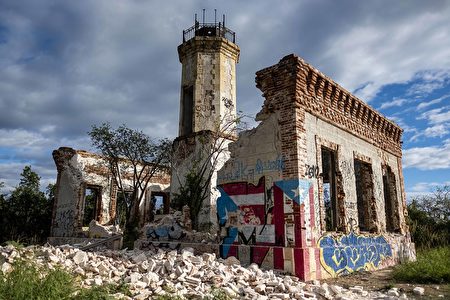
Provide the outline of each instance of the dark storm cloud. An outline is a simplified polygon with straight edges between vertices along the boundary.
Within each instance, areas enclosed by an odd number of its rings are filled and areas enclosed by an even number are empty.
[[[50,151],[62,145],[86,149],[90,147],[86,133],[92,125],[108,121],[115,125],[125,123],[131,127],[141,129],[151,136],[172,138],[177,136],[180,74],[181,69],[176,48],[181,42],[181,32],[192,25],[194,12],[201,19],[202,8],[206,9],[207,21],[213,21],[215,7],[219,18],[225,12],[227,26],[236,32],[237,42],[241,49],[240,61],[237,68],[237,92],[238,108],[249,114],[258,113],[263,101],[260,91],[256,89],[254,79],[256,71],[276,63],[287,54],[296,53],[351,91],[363,86],[357,93],[369,101],[382,85],[409,80],[419,71],[438,68],[449,69],[449,3],[444,1],[250,1],[51,1],[34,1],[2,0],[0,4],[0,131],[0,151],[16,154],[6,162],[0,160],[0,181],[11,181],[10,170],[27,161],[37,164],[48,180],[55,172]]]

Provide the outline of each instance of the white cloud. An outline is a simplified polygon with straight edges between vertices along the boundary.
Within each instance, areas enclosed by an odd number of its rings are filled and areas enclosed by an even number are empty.
[[[445,169],[450,168],[450,138],[444,141],[442,146],[417,147],[404,150],[403,153],[403,168],[416,168],[420,170],[424,170]]]
[[[450,6],[445,6],[435,11],[431,9],[426,12],[400,15],[392,15],[390,19],[381,20],[383,13],[378,17],[374,16],[330,39],[322,56],[322,64],[333,66],[334,78],[350,91],[357,90],[364,82],[372,82],[357,92],[357,96],[368,102],[375,97],[380,88],[388,84],[397,83],[406,83],[418,76],[432,82],[438,82],[440,76],[448,77],[450,68],[450,57],[447,52],[450,47],[450,18]],[[416,90],[430,91],[432,86],[416,86]],[[392,13],[388,8],[387,14]],[[432,70],[427,72],[422,70]]]
[[[446,181],[442,182],[421,182],[417,183],[413,186],[407,189],[406,192],[407,200],[410,201],[414,199],[415,198],[430,195],[432,195],[433,191],[438,187],[440,187],[446,185],[450,185],[450,181]]]
[[[433,105],[437,104],[450,97],[450,95],[445,95],[443,96],[438,98],[427,102],[423,102],[418,105],[416,109],[419,110],[421,110]]]
[[[439,137],[443,137],[447,135],[450,132],[449,129],[450,126],[446,124],[437,124],[439,125],[434,125],[430,127],[428,127],[424,130],[420,132],[418,132],[410,138],[410,141],[415,141],[419,139],[421,137],[432,138]]]
[[[450,106],[445,106],[443,107],[442,107],[426,111],[418,116],[417,119],[425,119],[431,124],[437,124],[446,122],[450,121]]]
[[[392,107],[401,106],[407,102],[409,101],[406,99],[396,99],[391,101],[382,103],[382,104],[379,108],[380,110]]]
[[[419,80],[419,82],[413,84],[407,91],[407,95],[412,96],[418,95],[422,96],[426,96],[434,91],[443,87],[449,82],[450,78],[450,70],[426,70],[428,71],[423,71],[416,74],[412,80]]]
[[[259,1],[257,6],[251,2],[229,0],[215,3],[196,1],[109,1],[105,0],[63,1],[41,1],[3,0],[0,4],[0,24],[7,30],[0,32],[0,126],[0,145],[14,150],[13,158],[23,169],[23,163],[39,164],[54,172],[51,150],[60,146],[90,149],[86,133],[91,125],[107,121],[114,125],[125,123],[130,127],[143,129],[148,135],[174,137],[177,133],[181,69],[176,50],[181,41],[181,31],[193,24],[192,15],[206,6],[209,21],[216,5],[219,13],[227,13],[227,23],[236,33],[241,52],[237,72],[237,107],[247,113],[259,111],[263,101],[259,91],[254,86],[254,72],[275,63],[286,54],[296,53],[351,91],[359,88],[357,95],[369,102],[382,87],[388,84],[409,82],[416,79],[430,83],[441,82],[450,69],[450,18],[450,3],[414,1],[408,3],[385,1],[362,2],[306,1]],[[445,110],[431,116],[436,125],[445,123]],[[416,85],[415,90],[430,91],[433,87]],[[416,132],[415,128],[399,123],[408,132]],[[437,127],[431,133],[439,132]]]

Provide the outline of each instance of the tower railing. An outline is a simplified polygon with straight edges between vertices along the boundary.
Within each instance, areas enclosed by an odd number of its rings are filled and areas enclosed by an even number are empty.
[[[183,31],[183,43],[197,36],[205,36],[218,37],[222,37],[234,43],[235,43],[236,39],[235,33],[231,30],[224,26],[222,22],[215,23],[211,23],[199,22],[197,20],[193,26]]]

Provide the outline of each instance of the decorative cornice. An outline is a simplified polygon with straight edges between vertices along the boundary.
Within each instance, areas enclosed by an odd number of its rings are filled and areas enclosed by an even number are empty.
[[[339,85],[334,81],[297,56],[292,54],[285,57],[277,64],[259,71],[256,74],[257,87],[263,91],[266,100],[261,111],[258,115],[259,119],[263,119],[265,115],[290,104],[287,103],[274,102],[269,95],[284,88],[290,96],[295,88],[294,102],[313,115],[328,122],[333,123],[339,127],[401,158],[401,137],[403,130],[396,124],[382,115],[374,109]]]

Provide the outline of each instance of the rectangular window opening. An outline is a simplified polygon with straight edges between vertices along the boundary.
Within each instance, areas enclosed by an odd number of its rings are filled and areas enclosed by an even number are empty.
[[[358,221],[360,231],[366,231],[373,232],[376,228],[373,226],[371,226],[373,222],[371,215],[377,212],[372,212],[372,209],[375,209],[375,201],[373,189],[373,181],[372,168],[371,164],[355,159],[354,161],[355,179],[357,199]]]
[[[193,131],[193,104],[194,106],[193,99],[193,86],[183,87],[183,93],[182,100],[183,98],[182,109],[182,127],[180,135],[182,136],[191,134]]]
[[[93,220],[99,221],[101,206],[101,187],[95,186],[87,186],[85,190],[84,196],[84,200],[83,219],[82,226],[85,227],[89,226],[89,223]]]
[[[385,206],[386,228],[386,232],[399,232],[400,228],[399,227],[399,219],[398,208],[396,204],[397,199],[396,182],[395,175],[389,166],[383,166],[383,183]]]
[[[324,147],[321,148],[322,168],[322,181],[323,179],[322,199],[324,200],[325,214],[325,227],[326,231],[337,231],[337,224],[336,181],[336,169],[335,165],[336,161],[336,156],[335,151]]]

